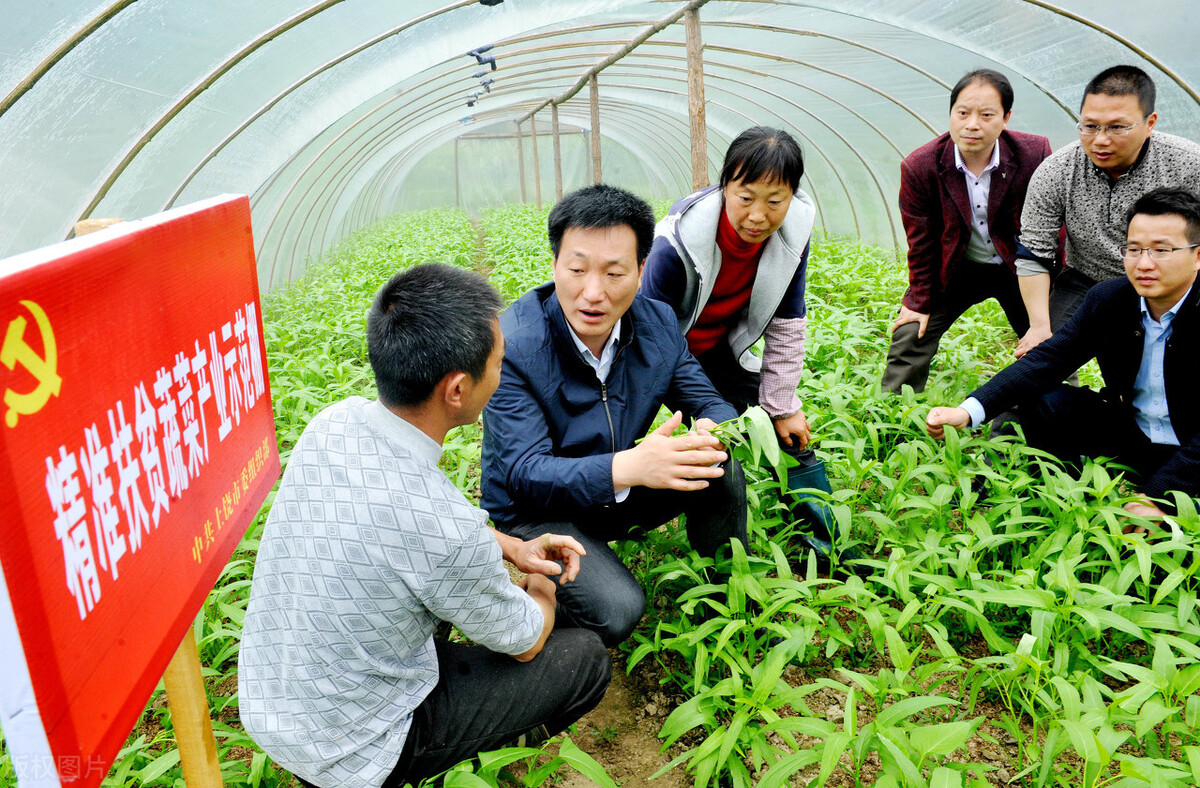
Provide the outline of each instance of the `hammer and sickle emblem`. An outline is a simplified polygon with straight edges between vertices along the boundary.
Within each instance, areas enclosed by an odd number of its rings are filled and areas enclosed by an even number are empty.
[[[52,327],[45,313],[38,304],[31,301],[19,301],[34,318],[42,338],[44,358],[36,353],[25,340],[24,334],[28,321],[21,315],[9,323],[0,352],[0,362],[11,371],[19,364],[29,371],[39,384],[30,392],[20,393],[10,389],[5,390],[3,400],[6,406],[5,423],[10,428],[14,428],[20,415],[30,415],[38,412],[46,405],[52,395],[57,396],[60,391],[62,379],[57,373],[57,349]]]

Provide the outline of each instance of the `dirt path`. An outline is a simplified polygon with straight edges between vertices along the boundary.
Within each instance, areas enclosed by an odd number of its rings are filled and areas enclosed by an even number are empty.
[[[662,741],[656,737],[669,710],[665,698],[647,700],[631,678],[626,675],[624,659],[613,651],[613,679],[604,698],[598,707],[577,722],[578,732],[572,738],[577,745],[596,759],[622,788],[685,788],[692,783],[681,766],[650,782],[649,778],[669,762],[669,755],[658,751]],[[562,780],[561,788],[585,788],[596,784],[581,775],[573,772]]]

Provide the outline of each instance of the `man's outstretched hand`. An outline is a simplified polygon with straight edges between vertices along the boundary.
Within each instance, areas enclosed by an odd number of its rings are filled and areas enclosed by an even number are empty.
[[[670,435],[682,424],[682,414],[676,411],[671,418],[637,445],[614,455],[612,467],[615,491],[637,486],[685,491],[701,490],[708,486],[708,479],[722,477],[724,470],[714,465],[725,461],[728,457],[719,440],[700,424],[696,430],[677,437]]]
[[[554,534],[544,534],[538,538],[523,542],[514,552],[512,563],[521,571],[527,574],[550,575],[560,575],[559,583],[564,584],[575,579],[580,569],[580,557],[587,554],[581,543],[569,536]]]
[[[970,426],[970,415],[966,410],[960,407],[943,407],[933,407],[926,418],[926,431],[932,437],[939,440],[943,439],[945,432],[944,427],[948,425],[960,430],[965,429]]]

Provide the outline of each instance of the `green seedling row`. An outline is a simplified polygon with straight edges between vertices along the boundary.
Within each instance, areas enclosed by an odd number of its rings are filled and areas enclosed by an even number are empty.
[[[751,536],[749,551],[735,544],[715,562],[691,552],[678,523],[617,546],[648,592],[648,615],[623,649],[626,669],[660,685],[675,703],[660,732],[669,765],[703,786],[1086,786],[1186,786],[1200,784],[1200,620],[1196,600],[1200,520],[1193,499],[1178,498],[1178,517],[1146,536],[1121,533],[1131,489],[1118,465],[1097,461],[1074,473],[1015,439],[952,432],[943,443],[927,438],[921,424],[930,405],[955,403],[1010,360],[1015,339],[994,304],[974,308],[945,337],[926,394],[885,397],[877,393],[892,320],[907,278],[898,254],[844,239],[820,238],[814,245],[808,282],[809,348],[800,392],[835,491],[829,500],[845,544],[870,554],[866,573],[823,572],[798,538],[780,496],[778,451],[766,415],[753,409],[723,431],[750,478]],[[552,276],[543,211],[522,204],[487,211],[477,224],[457,210],[436,210],[396,217],[351,237],[293,286],[264,297],[263,311],[279,444],[284,461],[307,421],[324,406],[351,394],[375,396],[363,338],[364,314],[376,289],[396,270],[431,259],[481,271],[509,301]],[[224,778],[228,786],[285,786],[293,783],[242,731],[237,716],[236,657],[255,555],[269,498],[195,621]],[[507,781],[535,788],[567,766],[607,788],[615,785],[592,758],[565,737],[540,749],[505,749],[460,765],[432,782],[475,788]],[[182,786],[170,715],[160,687],[105,782],[106,786]],[[478,496],[480,428],[474,424],[449,435],[442,466],[466,495]],[[0,748],[0,785],[15,782],[8,752]],[[1096,382],[1095,367],[1083,370],[1083,382]]]

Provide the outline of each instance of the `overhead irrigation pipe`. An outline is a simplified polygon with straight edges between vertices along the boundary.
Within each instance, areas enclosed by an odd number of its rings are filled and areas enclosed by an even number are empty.
[[[545,100],[520,120],[524,121],[551,104],[562,104],[581,92],[601,71],[617,62],[654,35],[680,20],[689,11],[698,9],[706,4],[709,0],[693,0],[682,8],[649,27],[617,51],[594,66],[577,81],[574,86],[556,98]]]

